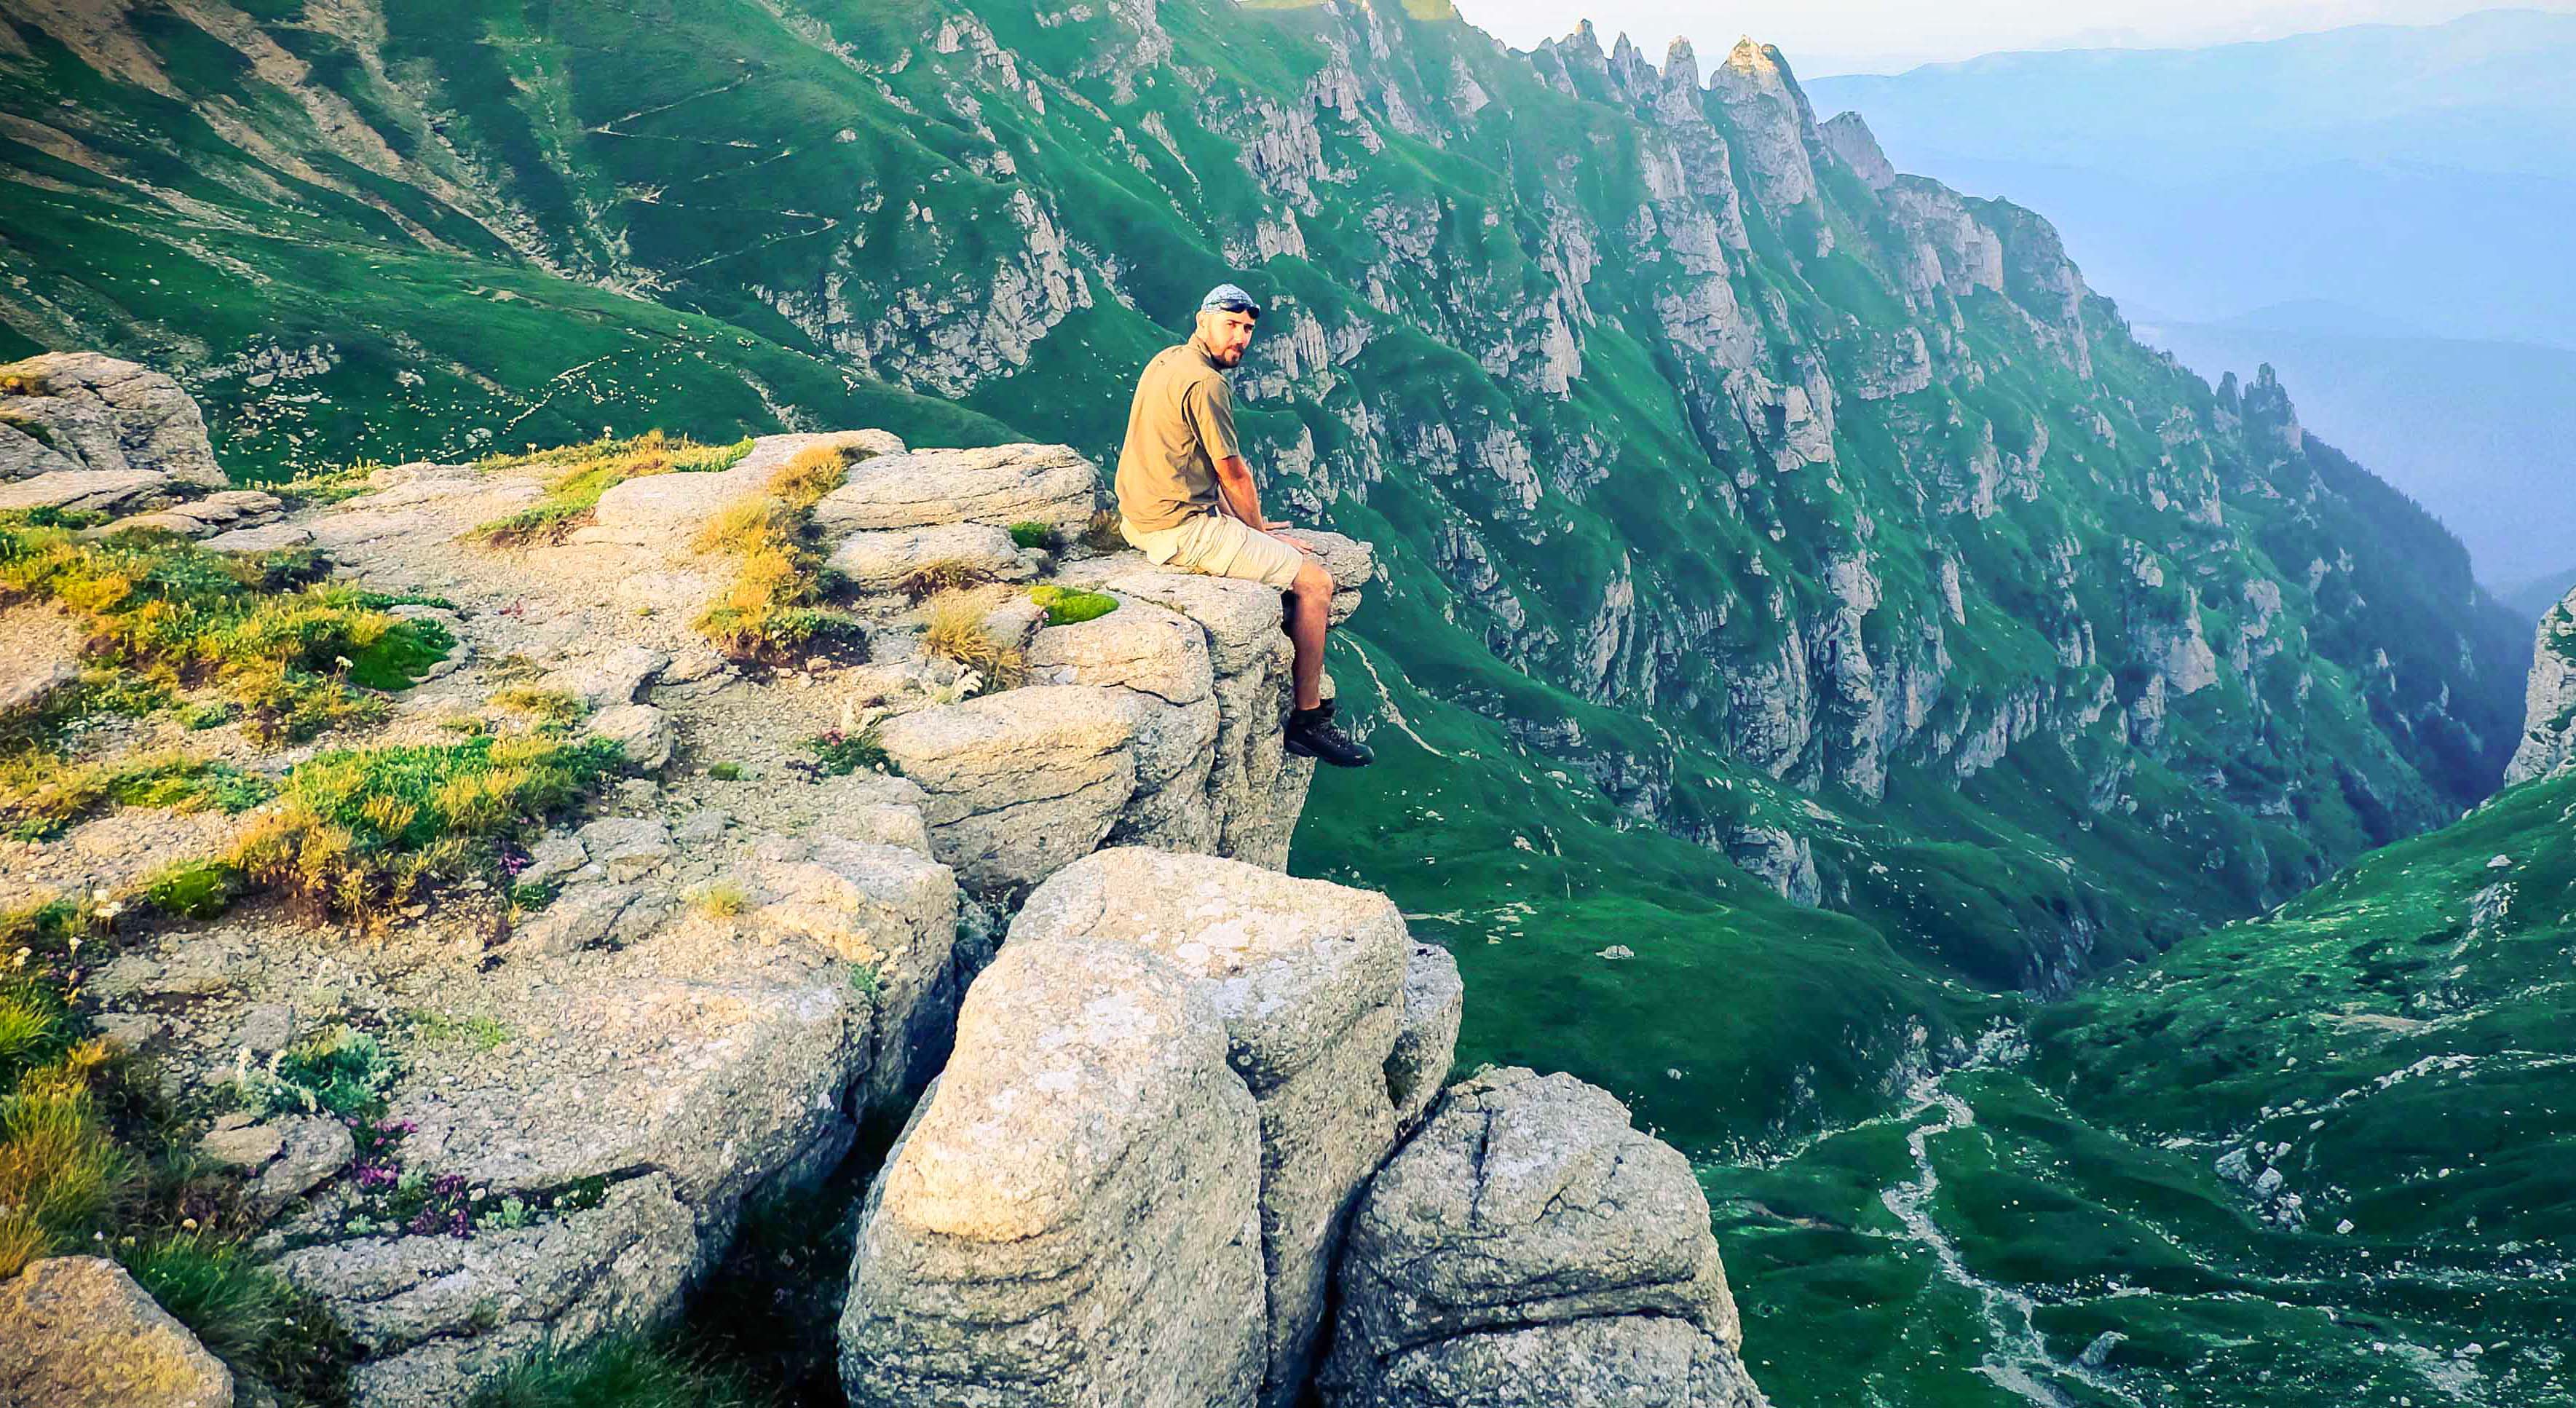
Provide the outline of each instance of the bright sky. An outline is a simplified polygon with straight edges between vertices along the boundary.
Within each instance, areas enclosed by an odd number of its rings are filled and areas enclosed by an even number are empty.
[[[2188,47],[2268,38],[2364,23],[2434,24],[2495,5],[2494,0],[2109,0],[1956,0],[1934,5],[1914,0],[1480,0],[1455,0],[1467,19],[1517,48],[1571,32],[1580,18],[1591,17],[1607,45],[1623,29],[1658,63],[1675,34],[1691,38],[1703,64],[1715,61],[1744,33],[1779,46],[1802,77],[1851,72],[1889,72],[2001,50],[2082,47]],[[2521,8],[2576,9],[2576,0],[2519,0]]]

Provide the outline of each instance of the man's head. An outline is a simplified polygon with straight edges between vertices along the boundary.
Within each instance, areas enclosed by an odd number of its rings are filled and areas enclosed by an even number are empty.
[[[1220,285],[1207,295],[1197,316],[1196,340],[1219,366],[1229,368],[1239,365],[1252,338],[1260,309],[1245,290],[1231,283]]]

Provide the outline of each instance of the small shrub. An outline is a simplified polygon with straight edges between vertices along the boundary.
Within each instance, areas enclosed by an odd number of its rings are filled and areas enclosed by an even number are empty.
[[[1106,593],[1047,585],[1029,588],[1029,599],[1046,611],[1048,624],[1054,627],[1092,621],[1117,610],[1119,605],[1116,598]]]
[[[1023,652],[996,639],[982,623],[997,601],[989,592],[953,590],[932,598],[925,606],[926,625],[922,643],[929,653],[955,662],[978,674],[990,689],[1015,688],[1026,676],[1026,659]]]
[[[863,771],[891,773],[897,770],[882,744],[877,726],[872,724],[863,729],[851,730],[836,728],[807,739],[804,746],[816,756],[818,769],[828,775],[841,776]]]
[[[1091,515],[1080,535],[1080,541],[1086,548],[1099,553],[1109,553],[1119,551],[1128,547],[1120,530],[1119,514],[1113,509],[1100,509]]]
[[[235,1088],[245,1104],[264,1113],[313,1114],[326,1112],[346,1118],[371,1114],[381,1108],[383,1097],[398,1075],[398,1065],[376,1039],[343,1023],[274,1054],[265,1068],[251,1068],[246,1047],[236,1068]]]
[[[692,894],[689,901],[691,909],[702,916],[712,919],[728,919],[740,915],[747,908],[748,896],[741,885],[729,881],[720,881],[706,885]]]
[[[936,560],[918,565],[896,579],[895,587],[916,602],[944,592],[961,590],[988,580],[989,574],[968,562],[954,558]]]
[[[1060,536],[1051,525],[1036,521],[1023,521],[1009,525],[1008,531],[1015,545],[1024,549],[1055,551],[1060,545]]]
[[[875,966],[869,963],[853,961],[848,966],[848,974],[851,987],[864,996],[872,1000],[880,993],[882,986],[881,978]]]

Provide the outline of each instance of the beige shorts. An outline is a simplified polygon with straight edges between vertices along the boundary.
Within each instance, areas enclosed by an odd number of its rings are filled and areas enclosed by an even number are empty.
[[[1220,576],[1261,582],[1283,592],[1292,589],[1306,556],[1297,548],[1225,514],[1203,514],[1171,529],[1141,532],[1121,520],[1121,535],[1155,564]]]

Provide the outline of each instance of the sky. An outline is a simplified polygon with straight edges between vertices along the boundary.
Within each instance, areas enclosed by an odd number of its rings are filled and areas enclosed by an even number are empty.
[[[2090,47],[2189,47],[2262,39],[2366,23],[2435,24],[2496,5],[2475,0],[2065,0],[1955,0],[1931,6],[1916,0],[1455,0],[1464,17],[1515,48],[1571,32],[1580,18],[1591,18],[1607,43],[1624,30],[1657,62],[1675,35],[1690,37],[1703,65],[1716,60],[1743,34],[1780,47],[1800,76],[1896,72],[1924,63],[1953,61],[2000,50]],[[2525,0],[2521,8],[2576,10],[2576,0]]]

